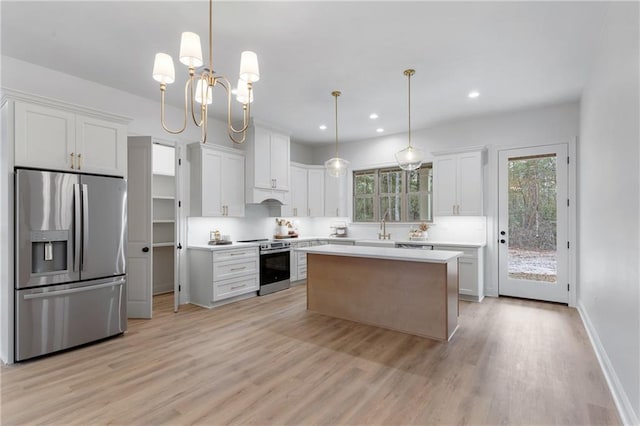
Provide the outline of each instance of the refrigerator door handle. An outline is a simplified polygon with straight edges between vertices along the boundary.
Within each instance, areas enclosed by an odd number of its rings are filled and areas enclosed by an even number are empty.
[[[82,226],[81,203],[80,184],[73,184],[74,200],[74,252],[73,271],[76,272],[79,270],[81,251],[81,240]]]
[[[24,300],[47,298],[58,296],[71,294],[76,293],[96,290],[102,288],[119,286],[125,284],[125,280],[118,280],[118,281],[76,288],[55,291],[29,294],[24,295]]]
[[[88,189],[87,184],[81,184],[82,188],[82,248],[81,267],[81,271],[85,271],[85,266],[88,260],[86,247],[88,247],[89,229],[88,193]]]

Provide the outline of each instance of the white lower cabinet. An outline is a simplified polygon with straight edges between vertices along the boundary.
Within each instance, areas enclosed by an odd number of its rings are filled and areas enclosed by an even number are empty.
[[[295,248],[308,247],[311,245],[311,241],[304,241],[292,243],[292,248],[290,260],[291,260],[291,270],[290,279],[292,282],[301,281],[306,279],[307,266],[306,259],[306,253],[302,253],[295,251]]]
[[[459,257],[459,291],[460,299],[478,302],[482,301],[484,297],[484,272],[483,268],[484,262],[484,247],[472,247],[442,246],[434,245],[434,250],[460,251],[464,252],[463,256]]]
[[[259,287],[259,256],[257,247],[219,249],[214,251],[190,249],[189,254],[189,266],[191,303],[208,308],[214,307],[220,301],[258,291]]]

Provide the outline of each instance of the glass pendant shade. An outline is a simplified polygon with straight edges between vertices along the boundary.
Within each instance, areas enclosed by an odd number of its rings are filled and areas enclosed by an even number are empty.
[[[254,99],[253,90],[249,91],[248,86],[248,82],[247,82],[239,78],[236,91],[236,100],[242,104],[252,103]]]
[[[422,164],[424,156],[423,151],[419,148],[408,146],[408,147],[396,153],[395,157],[398,164],[401,169],[410,171],[418,169]]]
[[[335,157],[330,159],[325,162],[325,167],[330,176],[335,177],[340,177],[346,175],[348,166],[349,166],[349,162],[347,160],[337,157]]]
[[[179,57],[182,64],[195,68],[202,66],[203,63],[200,37],[196,34],[192,32],[183,32],[182,34]]]
[[[243,51],[241,55],[240,73],[239,78],[245,81],[252,83],[258,81],[260,77],[259,74],[259,69],[257,56],[255,52],[249,51]]]
[[[212,104],[213,100],[213,89],[208,86],[209,85],[203,84],[203,79],[199,79],[197,82],[195,94],[195,100],[197,103],[202,104],[205,97],[206,96],[207,104]],[[206,91],[206,95],[205,94]]]
[[[172,84],[175,80],[175,70],[172,57],[170,55],[163,53],[157,53],[155,57],[153,71],[152,75],[154,79],[162,84]]]

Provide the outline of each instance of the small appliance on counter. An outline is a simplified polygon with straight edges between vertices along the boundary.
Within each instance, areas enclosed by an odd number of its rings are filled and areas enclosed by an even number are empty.
[[[221,235],[219,231],[215,230],[216,231],[210,231],[210,238],[208,242],[208,245],[225,245],[232,244],[232,242],[229,236],[230,235]]]
[[[333,231],[330,235],[332,237],[347,237],[347,226],[345,222],[337,222],[329,228]]]

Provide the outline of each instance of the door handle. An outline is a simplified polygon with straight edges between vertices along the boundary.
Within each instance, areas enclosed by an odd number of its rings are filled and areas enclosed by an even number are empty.
[[[149,247],[146,246],[142,248],[142,252],[146,252],[145,253],[149,252]]]
[[[505,244],[506,242],[506,240],[505,239],[501,239],[500,242],[500,243]]]
[[[89,259],[87,255],[87,248],[89,244],[89,215],[88,184],[80,184],[82,191],[82,226],[83,230],[82,249],[82,255],[80,265],[80,270],[85,272],[85,266]]]
[[[506,232],[503,230],[504,231],[500,231],[500,235],[504,236],[505,234],[506,236]]]
[[[73,169],[74,169],[74,153],[72,153],[74,152],[70,153],[71,160],[71,164],[70,168]]]

